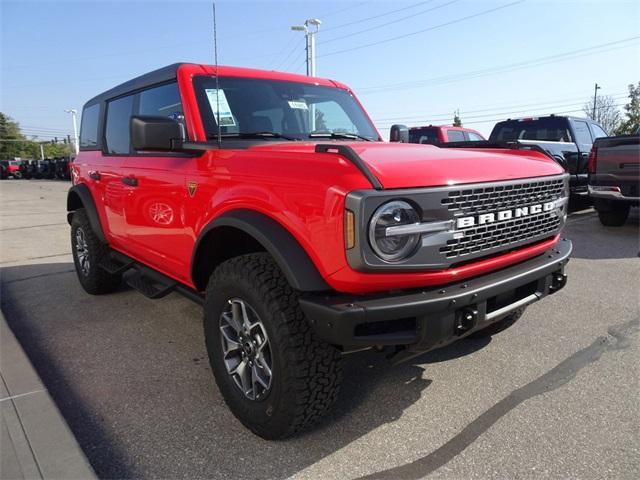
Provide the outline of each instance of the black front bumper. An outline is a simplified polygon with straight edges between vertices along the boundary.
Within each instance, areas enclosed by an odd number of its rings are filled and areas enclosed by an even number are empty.
[[[351,348],[379,345],[413,345],[424,351],[444,345],[489,325],[549,294],[554,293],[562,288],[566,282],[565,267],[573,246],[569,240],[563,239],[553,248],[543,254],[526,261],[489,274],[439,288],[360,296],[352,295],[305,295],[300,300],[301,307],[319,337],[329,343]]]

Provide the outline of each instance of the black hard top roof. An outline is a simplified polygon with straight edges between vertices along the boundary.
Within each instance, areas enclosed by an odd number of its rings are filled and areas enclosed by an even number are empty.
[[[123,83],[100,94],[94,97],[85,103],[84,107],[111,99],[128,93],[132,91],[144,88],[156,84],[176,79],[177,71],[180,66],[186,64],[183,62],[172,64],[139,76],[133,79]]]

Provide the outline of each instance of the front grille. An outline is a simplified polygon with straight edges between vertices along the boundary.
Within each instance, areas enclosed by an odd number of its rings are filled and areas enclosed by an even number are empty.
[[[506,185],[500,185],[462,190],[449,191],[447,198],[442,199],[442,204],[447,206],[448,210],[454,212],[455,216],[464,216],[475,215],[549,201],[560,198],[563,194],[564,186],[563,179],[553,179]]]
[[[440,247],[439,252],[449,260],[532,240],[532,242],[552,235],[561,227],[561,220],[556,211],[554,210],[533,215],[482,225],[476,225],[460,230],[464,234],[459,238],[448,240],[446,246]],[[474,216],[538,204],[556,200],[564,195],[564,179],[551,179],[504,185],[499,185],[452,191],[441,202],[454,214],[454,218],[465,216]]]
[[[487,225],[473,227],[463,230],[464,234],[462,238],[447,241],[447,245],[439,249],[447,258],[454,258],[519,242],[530,238],[534,239],[551,235],[560,227],[560,219],[555,212],[546,212],[541,214]]]

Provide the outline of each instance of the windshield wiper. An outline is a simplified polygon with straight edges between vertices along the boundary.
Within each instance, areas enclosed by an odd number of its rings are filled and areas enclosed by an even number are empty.
[[[262,138],[264,139],[269,138],[289,140],[295,141],[300,139],[282,134],[277,132],[263,131],[259,131],[255,132],[243,132],[228,134],[229,133],[220,135],[224,138],[235,137],[243,139],[258,138]],[[214,139],[217,137],[214,135],[210,135],[209,138]]]
[[[315,132],[309,134],[309,138],[324,138],[347,139],[358,139],[366,141],[374,141],[370,138],[358,134],[347,132]]]

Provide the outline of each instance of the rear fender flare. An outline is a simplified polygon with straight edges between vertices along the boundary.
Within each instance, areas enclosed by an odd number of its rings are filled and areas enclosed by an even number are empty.
[[[73,213],[78,209],[82,208],[86,211],[89,221],[94,232],[101,242],[107,243],[100,221],[94,200],[88,187],[84,184],[79,184],[70,188],[67,197],[67,220],[69,224],[71,224]]]

